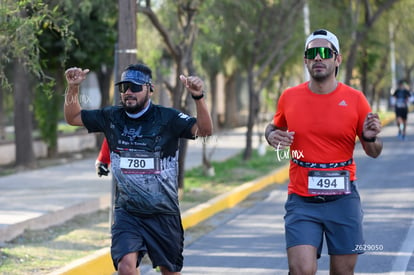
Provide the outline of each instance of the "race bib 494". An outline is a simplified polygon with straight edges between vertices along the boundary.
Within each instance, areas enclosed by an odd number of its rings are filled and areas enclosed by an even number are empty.
[[[308,190],[309,194],[322,195],[334,195],[347,194],[351,193],[350,186],[349,171],[344,170],[338,171],[329,171],[317,170],[313,170],[308,172]]]

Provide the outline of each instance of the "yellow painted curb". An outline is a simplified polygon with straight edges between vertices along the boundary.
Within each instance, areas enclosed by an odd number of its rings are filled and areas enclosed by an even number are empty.
[[[91,255],[75,261],[62,268],[55,271],[47,275],[109,275],[114,274],[115,270],[113,265],[109,247],[108,248],[104,248],[98,251]]]
[[[217,213],[225,209],[234,207],[237,204],[243,200],[249,195],[266,187],[271,184],[276,183],[283,184],[288,178],[289,165],[288,164],[268,175],[253,181],[244,184],[229,192],[223,194],[195,207],[188,210],[182,214],[182,220],[183,228],[187,229],[207,219]]]
[[[396,117],[395,119],[395,113],[394,115],[390,115],[390,116],[381,120],[381,123],[383,127],[387,126],[388,125],[394,121],[395,121]]]
[[[282,184],[288,180],[289,163],[284,166],[276,170],[268,175],[253,181],[244,184],[227,193],[221,195],[186,211],[182,215],[182,220],[183,228],[186,229],[192,227],[225,209],[233,207],[243,200],[252,193],[259,191],[272,184]],[[66,266],[47,275],[112,275],[115,271],[113,266],[109,248],[104,248],[93,254],[73,262]]]

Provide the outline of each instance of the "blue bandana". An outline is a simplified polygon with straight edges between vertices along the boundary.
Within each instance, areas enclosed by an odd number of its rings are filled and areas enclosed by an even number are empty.
[[[124,72],[123,72],[121,76],[121,81],[120,81],[114,85],[117,85],[126,82],[130,82],[139,85],[145,84],[149,84],[151,83],[151,79],[150,76],[140,71],[134,70],[128,70]]]

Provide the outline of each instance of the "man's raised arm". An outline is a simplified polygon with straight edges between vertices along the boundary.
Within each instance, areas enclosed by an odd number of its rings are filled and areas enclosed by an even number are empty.
[[[64,114],[66,122],[70,125],[77,126],[84,126],[81,118],[81,107],[79,103],[78,97],[79,91],[79,87],[81,83],[85,78],[90,69],[81,70],[83,69],[75,67],[74,68],[70,68],[65,71],[65,76],[67,81],[68,87],[65,93]]]

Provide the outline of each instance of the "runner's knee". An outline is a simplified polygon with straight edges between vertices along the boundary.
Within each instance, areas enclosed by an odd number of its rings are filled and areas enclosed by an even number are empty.
[[[295,246],[288,249],[288,255],[289,271],[291,275],[312,275],[316,274],[317,268],[317,261],[316,248],[308,245],[298,245],[300,246]]]
[[[182,273],[179,272],[173,272],[169,271],[166,267],[162,266],[158,267],[160,268],[162,275],[178,275]]]
[[[119,261],[118,266],[118,274],[121,275],[134,275],[139,274],[136,267],[137,261],[137,256],[135,253],[131,253],[126,255]]]
[[[298,264],[294,266],[289,265],[289,274],[292,275],[315,275],[317,270],[316,263],[313,267],[313,265],[308,265]]]

